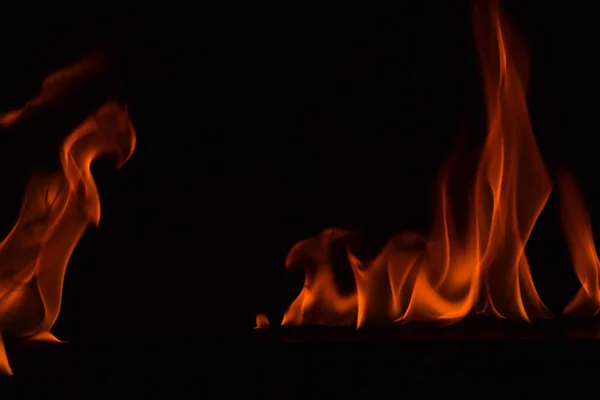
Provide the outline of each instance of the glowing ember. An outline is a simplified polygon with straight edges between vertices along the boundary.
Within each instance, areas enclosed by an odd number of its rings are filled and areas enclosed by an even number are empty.
[[[50,332],[58,316],[61,304],[63,280],[69,258],[89,223],[97,225],[100,219],[100,198],[89,166],[98,157],[107,154],[115,154],[119,168],[129,159],[135,147],[135,132],[126,110],[115,101],[108,101],[76,128],[62,143],[60,156],[62,170],[54,173],[34,175],[29,180],[19,216],[12,230],[0,244],[0,333],[7,336],[32,340],[58,341]],[[7,126],[17,122],[49,103],[58,100],[61,95],[73,89],[80,79],[94,73],[100,66],[99,59],[90,57],[75,65],[57,72],[46,78],[38,96],[26,103],[23,108],[0,115],[0,125]],[[0,371],[11,375],[11,369],[0,341]]]
[[[533,135],[526,103],[527,58],[524,50],[506,22],[496,1],[486,2],[473,1],[474,37],[480,57],[487,114],[487,134],[474,179],[469,183],[467,219],[463,227],[453,214],[455,207],[449,195],[449,188],[456,178],[453,174],[459,156],[451,158],[441,177],[436,223],[427,237],[404,233],[392,238],[375,259],[362,260],[352,251],[351,233],[338,229],[326,229],[315,237],[300,242],[290,251],[285,268],[304,267],[306,271],[304,288],[286,312],[282,324],[363,325],[368,323],[419,320],[436,321],[446,324],[460,320],[473,311],[497,317],[524,320],[549,317],[550,313],[540,299],[534,285],[524,249],[533,227],[551,192],[551,182]],[[332,249],[340,243],[345,247],[345,257],[354,275],[356,290],[353,294],[340,294],[334,281]]]

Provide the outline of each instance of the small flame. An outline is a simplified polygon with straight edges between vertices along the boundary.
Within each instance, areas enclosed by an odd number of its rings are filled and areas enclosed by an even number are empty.
[[[116,154],[118,167],[122,166],[133,153],[136,141],[134,129],[126,110],[114,101],[108,101],[77,127],[62,143],[60,154],[62,170],[54,173],[36,174],[29,179],[20,213],[11,231],[0,244],[0,333],[13,337],[46,341],[59,341],[50,332],[59,314],[64,276],[69,259],[79,240],[90,223],[98,225],[100,218],[100,199],[90,168],[92,162],[101,155]],[[17,122],[49,103],[56,101],[85,75],[95,72],[102,66],[97,58],[90,57],[75,65],[59,71],[47,77],[38,96],[26,103],[23,108],[0,115],[0,126],[7,126]],[[3,347],[0,341],[0,371],[10,374],[11,370]]]
[[[590,217],[587,211],[585,202],[581,193],[572,177],[566,171],[560,171],[558,175],[558,188],[562,221],[575,272],[582,286],[568,305],[564,309],[564,314],[574,314],[583,315],[587,314],[596,315],[600,310],[600,263],[594,242]]]
[[[6,352],[4,349],[3,337],[0,333],[0,374],[3,375],[13,375],[12,369],[11,369]]]
[[[526,320],[551,316],[535,289],[524,249],[533,227],[551,192],[551,183],[532,132],[526,101],[527,57],[504,20],[497,1],[483,2],[473,1],[473,15],[475,42],[480,55],[487,112],[487,134],[474,182],[469,185],[467,227],[460,227],[455,221],[449,187],[454,183],[452,172],[459,157],[454,157],[443,172],[439,187],[437,220],[428,236],[406,233],[395,236],[373,260],[362,260],[351,251],[352,233],[340,229],[329,228],[312,238],[302,241],[293,247],[286,260],[286,269],[301,265],[306,271],[304,287],[285,314],[282,324],[353,325],[361,326],[376,322],[421,320],[436,321],[446,324],[458,321],[474,311],[502,318]],[[334,279],[332,250],[339,242],[346,249],[345,257],[354,277],[356,292],[348,294],[340,293]]]
[[[257,313],[256,318],[256,325],[254,329],[265,329],[269,327],[269,321],[268,317],[264,314],[260,313]]]

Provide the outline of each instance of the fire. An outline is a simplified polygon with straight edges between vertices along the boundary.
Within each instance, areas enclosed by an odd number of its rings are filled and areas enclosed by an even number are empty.
[[[440,179],[436,222],[427,236],[404,232],[391,239],[376,257],[366,260],[359,257],[353,247],[354,234],[337,228],[330,228],[295,245],[287,257],[286,268],[303,267],[306,271],[304,288],[285,313],[283,324],[364,325],[368,323],[403,322],[414,320],[437,321],[444,324],[456,322],[473,312],[499,317],[528,321],[532,318],[551,317],[536,291],[524,250],[533,227],[551,192],[552,185],[533,134],[526,102],[528,60],[524,50],[502,13],[497,1],[485,2],[472,1],[475,43],[480,56],[487,115],[486,136],[474,178],[468,185],[468,206],[466,224],[461,225],[455,215],[456,205],[450,195],[450,188],[454,183],[458,157],[451,158]],[[356,292],[348,294],[341,293],[335,283],[333,267],[339,248],[354,277]]]
[[[107,101],[63,140],[60,152],[61,170],[53,173],[40,173],[30,177],[19,216],[11,231],[0,244],[0,335],[31,340],[46,340],[59,341],[50,332],[60,312],[63,281],[69,259],[79,240],[90,223],[98,225],[100,218],[100,199],[90,168],[92,162],[101,155],[111,154],[116,156],[118,167],[122,166],[134,152],[136,139],[134,129],[126,110],[115,101]],[[8,126],[16,123],[51,103],[59,101],[85,78],[89,78],[102,67],[99,59],[92,56],[74,65],[52,74],[45,79],[39,94],[19,109],[0,115],[0,126]],[[12,374],[3,346],[0,341],[0,371],[6,374]]]
[[[270,324],[268,318],[265,314],[259,313],[256,316],[256,324],[255,329],[263,329],[268,328]]]
[[[587,314],[596,315],[600,310],[600,282],[599,278],[600,264],[594,242],[590,218],[586,210],[586,205],[580,192],[573,179],[568,173],[561,171],[558,176],[558,188],[563,226],[571,256],[572,261],[575,272],[582,286],[568,305],[564,309],[564,314],[576,314],[583,315]]]

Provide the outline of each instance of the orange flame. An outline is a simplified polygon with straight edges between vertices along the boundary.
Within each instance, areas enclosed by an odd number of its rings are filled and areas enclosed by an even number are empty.
[[[591,223],[584,199],[572,177],[563,170],[558,175],[560,207],[563,226],[571,256],[574,270],[582,286],[568,305],[564,309],[564,314],[576,314],[583,315],[587,314],[596,315],[600,310],[600,263],[594,242]]]
[[[255,329],[264,329],[268,328],[270,324],[267,316],[259,312],[256,316],[256,324]]]
[[[524,249],[532,229],[551,192],[551,183],[532,132],[526,101],[527,57],[510,30],[496,1],[484,2],[473,1],[473,16],[475,42],[480,54],[487,113],[487,134],[474,182],[469,188],[467,227],[460,229],[454,220],[449,192],[451,170],[446,170],[441,179],[436,222],[428,237],[406,233],[395,236],[373,260],[360,260],[350,249],[351,232],[333,228],[324,230],[317,236],[300,242],[289,252],[285,267],[303,266],[306,270],[304,287],[285,314],[282,324],[362,325],[376,322],[421,320],[438,321],[446,324],[455,322],[475,311],[498,317],[526,320],[551,316],[535,289]],[[353,274],[356,288],[354,293],[342,294],[336,285],[333,269],[335,246],[340,243],[345,247],[345,258]]]
[[[32,176],[28,183],[19,216],[12,230],[0,244],[0,333],[13,337],[37,340],[57,340],[50,331],[58,316],[61,304],[63,281],[69,258],[89,223],[97,225],[100,219],[100,199],[90,168],[94,159],[106,154],[116,154],[118,167],[122,166],[132,154],[135,147],[135,132],[126,110],[114,101],[108,101],[77,127],[64,141],[61,147],[60,160],[63,168],[60,172]],[[98,60],[92,57],[72,66],[59,71],[46,78],[38,96],[26,103],[23,108],[0,115],[0,126],[7,126],[17,122],[46,104],[55,101],[72,87],[82,76],[99,70]],[[0,371],[11,375],[11,369],[0,341]]]

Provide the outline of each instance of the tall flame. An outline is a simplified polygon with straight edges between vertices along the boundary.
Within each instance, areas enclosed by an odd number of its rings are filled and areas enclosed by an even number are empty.
[[[454,323],[474,311],[498,317],[526,320],[551,316],[535,289],[524,249],[531,231],[551,192],[551,183],[532,132],[526,101],[527,59],[525,52],[504,19],[497,1],[483,2],[473,1],[473,18],[475,41],[480,56],[487,113],[487,134],[474,182],[469,189],[467,226],[461,229],[454,221],[449,190],[454,162],[444,173],[440,182],[437,219],[428,237],[404,232],[392,239],[373,260],[360,260],[351,250],[352,233],[336,228],[325,229],[317,236],[300,242],[289,252],[285,267],[304,266],[306,271],[304,288],[285,313],[283,324],[362,325],[375,322],[425,320]],[[356,291],[350,294],[342,294],[336,286],[333,265],[337,243],[345,247],[345,257],[354,276]]]
[[[564,309],[564,314],[595,315],[600,311],[600,262],[594,242],[590,217],[587,211],[585,202],[581,193],[572,177],[563,170],[558,175],[558,189],[563,227],[570,252],[574,270],[582,286],[568,305]]]
[[[100,198],[90,168],[94,159],[106,154],[115,154],[119,168],[127,161],[134,151],[136,139],[134,129],[126,110],[114,101],[108,101],[85,120],[63,141],[60,152],[61,170],[54,173],[37,174],[29,179],[19,217],[11,231],[0,244],[0,335],[37,340],[57,340],[50,331],[58,316],[61,304],[63,281],[69,258],[89,223],[97,225],[100,219]],[[90,57],[75,65],[56,72],[45,79],[40,93],[22,108],[0,115],[0,126],[8,126],[17,122],[44,106],[57,100],[66,92],[84,75],[92,73],[98,68],[97,59]],[[12,372],[0,341],[0,371],[8,375]]]

